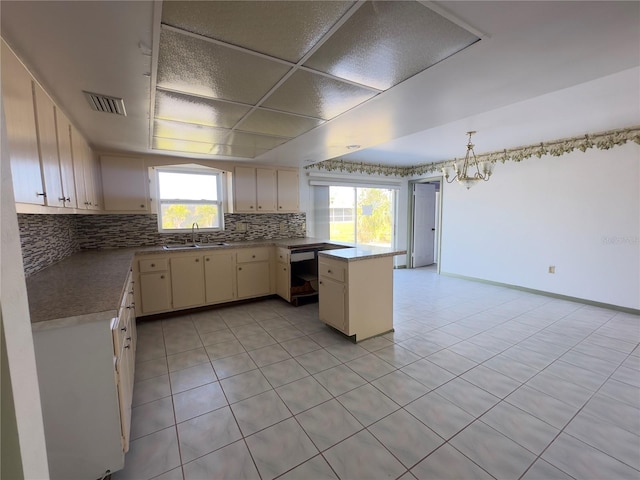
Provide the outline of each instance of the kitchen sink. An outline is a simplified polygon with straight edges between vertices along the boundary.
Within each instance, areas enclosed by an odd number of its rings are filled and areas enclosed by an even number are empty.
[[[174,244],[163,245],[163,249],[168,250],[177,250],[199,248],[204,248],[217,247],[228,246],[229,244],[225,242],[212,242],[208,243]]]

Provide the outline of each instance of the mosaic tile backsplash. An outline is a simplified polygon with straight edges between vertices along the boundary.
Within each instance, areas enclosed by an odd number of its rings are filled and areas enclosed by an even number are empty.
[[[168,243],[180,243],[191,240],[191,233],[169,234],[160,234],[157,230],[157,216],[152,214],[112,215],[47,215],[19,214],[18,218],[20,230],[25,273],[29,276],[81,249],[99,249],[162,245]],[[294,214],[225,214],[225,231],[195,234],[197,241],[223,241],[230,242],[248,240],[306,237],[306,216],[303,212]],[[238,224],[242,227],[246,227],[246,231],[238,231]]]

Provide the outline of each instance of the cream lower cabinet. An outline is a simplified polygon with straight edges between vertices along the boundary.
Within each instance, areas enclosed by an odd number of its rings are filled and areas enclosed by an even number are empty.
[[[319,319],[349,336],[355,336],[355,340],[359,341],[388,332],[393,330],[393,265],[391,256],[370,258],[348,261],[330,257],[320,253],[318,262],[319,276]]]
[[[180,309],[200,306],[205,304],[204,265],[203,257],[201,255],[195,256],[190,255],[188,256],[171,256],[170,261],[171,279],[172,305],[173,309]]]
[[[129,282],[115,318],[94,315],[81,320],[76,317],[64,326],[35,328],[33,335],[50,476],[52,480],[95,479],[124,468],[125,453],[128,448],[135,359],[135,319],[132,302],[131,284]]]
[[[172,309],[171,286],[171,278],[168,265],[168,258],[160,256],[154,256],[137,260],[134,270],[138,279],[139,287],[136,291],[137,298],[136,307],[136,313],[138,316],[171,311]]]
[[[238,250],[236,259],[237,291],[239,299],[269,295],[271,293],[271,256],[272,248],[267,247],[263,248],[250,248]]]
[[[205,299],[207,304],[213,304],[231,301],[237,298],[236,291],[236,272],[235,251],[222,251],[214,253],[208,254],[204,256],[204,271]]]

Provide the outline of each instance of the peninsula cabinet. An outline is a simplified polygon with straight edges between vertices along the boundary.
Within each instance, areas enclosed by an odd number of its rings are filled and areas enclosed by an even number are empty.
[[[319,276],[319,319],[348,336],[354,336],[355,342],[388,332],[393,330],[393,265],[391,256],[366,258],[349,261],[345,259],[335,258],[320,254],[318,262]]]

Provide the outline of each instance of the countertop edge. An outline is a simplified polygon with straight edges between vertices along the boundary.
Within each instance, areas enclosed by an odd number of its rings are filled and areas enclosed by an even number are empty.
[[[102,322],[106,320],[111,320],[117,316],[118,309],[104,311],[62,318],[47,320],[31,323],[32,331],[33,332],[45,331],[67,327],[72,327],[77,325],[98,322]]]

